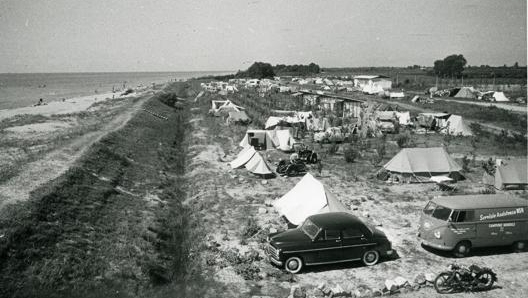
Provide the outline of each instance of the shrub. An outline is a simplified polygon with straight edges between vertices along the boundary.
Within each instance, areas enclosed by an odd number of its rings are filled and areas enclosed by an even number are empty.
[[[344,157],[346,162],[351,163],[355,161],[359,156],[360,155],[358,150],[355,147],[349,146],[344,150]]]
[[[260,227],[258,225],[256,221],[253,217],[251,217],[247,219],[246,224],[243,229],[242,234],[245,239],[250,238],[260,231]]]
[[[408,145],[409,141],[410,138],[408,134],[399,134],[396,138],[397,146],[398,144],[399,148],[404,148]]]
[[[482,163],[482,166],[485,172],[490,175],[492,176],[494,175],[496,170],[495,165],[495,163],[491,157],[487,160],[487,161]]]
[[[466,156],[463,156],[462,161],[462,171],[466,172],[470,172],[469,163],[470,165],[471,159],[467,157],[469,156],[464,155]]]
[[[338,144],[334,142],[335,143],[330,144],[329,148],[328,146],[327,149],[327,153],[332,155],[336,153],[339,149],[339,145]]]

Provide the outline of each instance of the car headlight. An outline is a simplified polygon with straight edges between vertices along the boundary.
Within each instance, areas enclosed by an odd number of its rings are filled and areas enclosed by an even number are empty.
[[[437,231],[434,232],[434,236],[438,239],[442,238],[441,237],[441,232],[437,230]]]

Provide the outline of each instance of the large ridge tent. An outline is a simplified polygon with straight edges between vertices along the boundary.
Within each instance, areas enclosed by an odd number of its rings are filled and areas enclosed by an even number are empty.
[[[484,173],[484,182],[493,186],[498,189],[505,189],[510,186],[525,187],[528,185],[528,159],[517,159],[515,160],[510,160],[502,161],[500,165],[497,166],[494,177]]]
[[[466,124],[461,116],[457,115],[451,115],[447,120],[446,127],[441,131],[444,133],[457,136],[473,136],[473,134],[471,130],[467,124],[466,126]]]
[[[244,148],[233,161],[229,162],[232,169],[240,168],[243,166],[249,171],[254,174],[263,176],[274,175],[270,167],[263,157],[262,157],[260,153],[255,150],[251,145],[250,147]]]
[[[392,178],[396,177],[398,181],[415,182],[431,182],[431,177],[438,176],[446,176],[456,180],[460,180],[464,177],[460,174],[461,168],[449,155],[443,147],[436,147],[432,148],[404,148],[387,163],[383,167],[389,174]]]
[[[345,212],[349,211],[341,202],[325,189],[324,185],[309,173],[307,173],[291,190],[280,198],[274,201],[273,205],[281,215],[285,217],[291,223],[295,225],[300,225],[308,217],[315,214],[330,212]]]

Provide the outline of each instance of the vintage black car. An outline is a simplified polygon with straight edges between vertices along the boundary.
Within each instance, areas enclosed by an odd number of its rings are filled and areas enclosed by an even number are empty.
[[[267,237],[269,242],[266,251],[271,262],[284,268],[291,273],[298,273],[306,265],[317,265],[361,260],[366,266],[377,264],[381,257],[387,257],[393,255],[391,244],[384,233],[363,223],[360,219],[349,213],[343,212],[331,212],[309,216],[300,227],[279,233],[271,234]]]

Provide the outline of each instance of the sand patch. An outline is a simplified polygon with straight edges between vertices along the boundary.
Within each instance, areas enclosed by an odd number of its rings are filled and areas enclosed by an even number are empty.
[[[39,134],[50,133],[60,130],[63,130],[71,127],[74,125],[70,122],[58,121],[52,121],[50,122],[37,123],[11,127],[5,129],[3,130],[10,133],[21,134],[31,134],[35,133]]]

